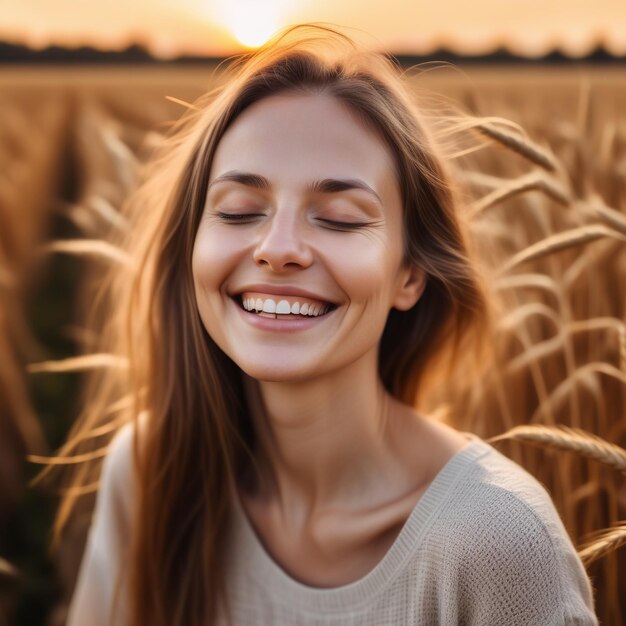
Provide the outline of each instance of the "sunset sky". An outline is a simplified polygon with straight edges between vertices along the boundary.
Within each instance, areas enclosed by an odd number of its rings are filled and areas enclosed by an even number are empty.
[[[541,55],[556,48],[572,56],[582,56],[601,43],[615,55],[626,55],[626,0],[444,0],[391,0],[376,2],[361,0],[20,0],[0,0],[0,39],[27,44],[37,48],[53,44],[70,46],[89,45],[102,48],[119,49],[133,43],[142,43],[156,55],[166,57],[184,53],[221,56],[240,51],[243,47],[259,45],[279,28],[302,21],[323,21],[364,31],[383,47],[397,53],[427,53],[438,47],[447,47],[459,53],[484,54],[501,44],[515,53],[527,56]]]

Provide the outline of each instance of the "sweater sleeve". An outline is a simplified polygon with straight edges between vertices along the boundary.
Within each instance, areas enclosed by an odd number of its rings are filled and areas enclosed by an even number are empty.
[[[594,612],[592,588],[589,579],[570,539],[547,493],[534,507],[507,490],[496,490],[492,495],[491,506],[482,509],[468,530],[472,537],[464,543],[463,573],[460,579],[460,614],[468,617],[466,623],[472,626],[559,626],[568,625],[597,626],[598,622]]]
[[[67,626],[108,626],[114,610],[113,603],[116,584],[119,575],[127,569],[126,551],[128,547],[131,515],[132,494],[130,490],[132,486],[132,425],[123,426],[111,443],[102,467],[99,490],[93,517],[74,593],[69,609]],[[123,624],[119,614],[115,613],[115,618],[110,624]]]

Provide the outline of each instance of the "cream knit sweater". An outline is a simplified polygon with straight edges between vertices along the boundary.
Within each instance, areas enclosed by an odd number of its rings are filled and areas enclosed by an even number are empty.
[[[525,626],[597,625],[591,583],[546,490],[533,476],[481,439],[468,433],[473,442],[450,459],[421,497],[387,554],[367,575],[350,584],[334,588],[312,588],[290,577],[266,552],[236,497],[234,501],[234,523],[229,548],[227,587],[235,626],[293,625],[374,626],[418,625]],[[67,626],[106,626],[111,610],[115,576],[128,570],[125,557],[131,514],[131,427],[124,428],[117,436],[104,463],[101,487]],[[113,623],[125,624],[123,598]]]

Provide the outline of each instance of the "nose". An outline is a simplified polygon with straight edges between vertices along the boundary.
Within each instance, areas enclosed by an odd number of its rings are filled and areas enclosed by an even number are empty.
[[[301,223],[293,210],[286,209],[282,210],[279,209],[259,231],[253,255],[255,262],[260,265],[265,265],[274,271],[280,271],[286,268],[307,267],[313,262],[313,254],[311,248],[306,240],[305,225]]]

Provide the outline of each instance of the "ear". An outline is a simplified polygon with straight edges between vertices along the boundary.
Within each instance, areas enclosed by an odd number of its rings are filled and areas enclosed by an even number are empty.
[[[392,306],[399,310],[406,311],[413,307],[417,302],[421,296],[425,288],[427,280],[426,272],[421,268],[411,263],[408,267],[404,267],[401,271],[399,286],[396,291],[395,297]]]

